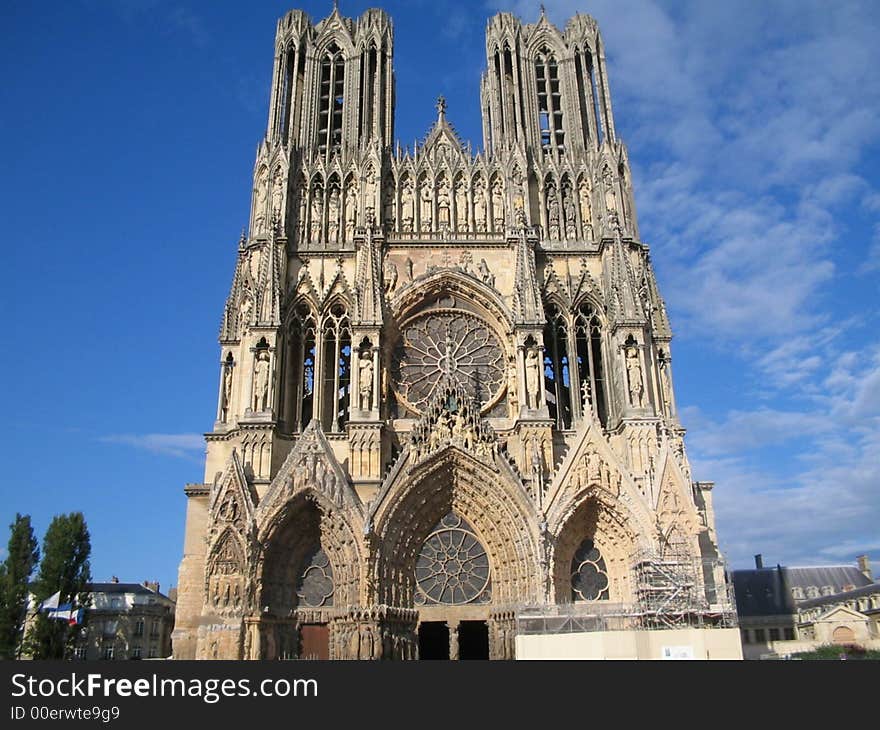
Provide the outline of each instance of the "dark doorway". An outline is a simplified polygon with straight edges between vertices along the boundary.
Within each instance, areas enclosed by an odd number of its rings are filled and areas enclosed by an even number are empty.
[[[459,625],[459,656],[461,660],[489,660],[489,640],[488,627],[486,621],[462,621]]]
[[[449,629],[445,622],[424,622],[419,625],[419,658],[425,660],[449,660]]]
[[[329,632],[327,624],[306,624],[301,627],[301,644],[300,659],[305,660],[329,660]]]

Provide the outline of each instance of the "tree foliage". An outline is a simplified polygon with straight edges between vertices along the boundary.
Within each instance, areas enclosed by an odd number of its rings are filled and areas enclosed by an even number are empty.
[[[72,603],[78,607],[84,607],[88,597],[85,585],[91,581],[90,562],[90,537],[83,513],[77,512],[64,515],[55,515],[43,539],[42,557],[38,574],[32,585],[32,591],[38,604],[60,591],[59,603]],[[64,621],[47,618],[43,612],[36,617],[27,639],[27,649],[34,659],[64,659],[75,633]]]
[[[39,559],[39,549],[31,524],[30,516],[18,514],[11,526],[6,558],[0,567],[0,659],[11,659],[17,656],[27,609],[27,598],[30,578]]]

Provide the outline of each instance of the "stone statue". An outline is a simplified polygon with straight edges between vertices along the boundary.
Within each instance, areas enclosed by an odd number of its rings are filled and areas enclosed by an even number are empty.
[[[559,205],[555,188],[551,186],[547,190],[548,229],[548,237],[553,240],[558,240],[560,236],[560,228]]]
[[[511,417],[517,417],[519,408],[518,395],[517,373],[514,359],[509,364],[507,371],[507,392],[510,409]]]
[[[268,197],[268,174],[266,170],[262,170],[258,177],[256,189],[256,198],[254,212],[254,232],[258,234],[264,233],[266,228],[266,212]]]
[[[340,220],[340,193],[339,188],[333,187],[330,192],[328,203],[328,241],[337,243]]]
[[[372,409],[374,369],[371,353],[367,350],[361,352],[359,360],[359,395],[360,409],[364,411],[368,411]]]
[[[377,184],[376,174],[371,164],[367,171],[364,180],[364,198],[365,210],[376,210],[376,195],[378,187]]]
[[[426,180],[421,187],[420,225],[421,231],[428,231],[432,230],[433,224],[433,192],[430,186]]]
[[[494,228],[495,232],[502,232],[504,224],[504,209],[502,184],[500,180],[496,179],[492,185],[492,204]]]
[[[450,210],[450,203],[449,188],[446,179],[442,180],[438,189],[437,201],[438,207],[438,228],[447,227],[451,225]]]
[[[275,174],[272,195],[272,212],[273,218],[281,221],[283,217],[284,180],[282,171],[278,169]]]
[[[254,369],[254,386],[253,409],[255,412],[265,410],[268,406],[269,363],[270,358],[268,350],[262,349],[257,353]]]
[[[577,226],[576,213],[573,198],[573,193],[569,184],[563,188],[563,211],[565,222],[565,236],[567,240],[573,240],[577,238]]]
[[[323,212],[323,189],[315,185],[312,192],[311,211],[311,235],[312,241],[317,241],[321,239]]]
[[[353,240],[355,230],[357,214],[357,195],[352,184],[347,190],[345,204],[345,240],[349,241]]]
[[[408,257],[406,261],[406,266],[408,278],[410,282],[413,280],[413,263],[412,259]]]
[[[636,407],[643,407],[643,387],[641,369],[638,347],[634,344],[631,344],[626,347],[625,353],[626,357],[626,368],[629,385],[630,403]]]
[[[393,292],[396,286],[398,279],[398,271],[396,266],[390,259],[386,259],[383,268],[383,278],[384,290],[387,295]]]
[[[527,351],[525,360],[526,372],[526,381],[528,405],[529,409],[537,409],[539,406],[540,384],[540,358],[538,348],[534,346]]]
[[[495,287],[495,276],[490,271],[484,258],[480,260],[478,267],[479,274],[482,281],[490,286]]]
[[[395,188],[393,180],[389,175],[383,187],[383,221],[386,229],[393,230],[396,224],[394,211],[395,207]]]
[[[222,414],[222,419],[224,422],[227,420],[231,406],[233,377],[233,367],[231,363],[224,364],[223,379],[223,391]]]
[[[413,231],[414,213],[414,208],[413,189],[412,182],[407,178],[403,184],[401,196],[401,215],[402,231],[409,232]]]
[[[583,229],[583,235],[585,240],[593,240],[592,212],[591,199],[589,185],[587,181],[583,180],[579,187],[580,197],[581,217]]]
[[[582,403],[583,413],[586,414],[592,415],[592,402],[591,383],[589,377],[588,377],[582,381],[581,387]]]
[[[610,168],[606,165],[603,170],[603,177],[605,201],[606,210],[609,214],[609,219],[612,212],[617,212],[617,204],[614,179]]]
[[[473,194],[474,208],[475,230],[478,232],[484,232],[486,229],[486,206],[485,193],[482,185],[480,181],[475,184]]]
[[[469,230],[468,221],[468,209],[466,185],[463,179],[459,179],[455,185],[456,228],[460,232],[466,232]]]

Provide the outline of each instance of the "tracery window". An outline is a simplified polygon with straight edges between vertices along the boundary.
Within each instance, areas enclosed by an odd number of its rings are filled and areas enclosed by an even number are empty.
[[[288,419],[292,430],[300,431],[308,425],[314,414],[315,375],[316,357],[316,324],[311,312],[306,304],[299,304],[289,325],[290,341],[289,353],[290,363],[289,375],[291,379],[290,395],[288,400],[289,414]]]
[[[321,64],[319,96],[318,145],[320,151],[325,153],[336,149],[341,145],[342,131],[342,117],[344,101],[344,83],[345,63],[341,50],[334,42],[328,48]]]
[[[545,46],[538,54],[535,61],[535,70],[536,74],[540,140],[541,146],[546,154],[552,150],[564,153],[563,115],[557,61]]]
[[[483,406],[497,399],[505,377],[505,358],[503,345],[488,324],[476,314],[460,309],[440,307],[420,313],[402,325],[400,341],[393,355],[392,370],[397,397],[407,409],[416,414],[424,412],[440,383],[448,379],[458,382],[468,394]]]
[[[323,329],[323,340],[322,427],[328,432],[340,432],[349,418],[351,382],[351,331],[349,319],[344,306],[340,303],[335,303],[325,317]]]
[[[547,321],[544,337],[545,345],[544,370],[545,396],[551,418],[556,419],[558,429],[567,429],[571,427],[572,421],[571,386],[571,374],[567,325],[564,317],[557,307],[552,304],[546,307]]]
[[[578,372],[578,381],[580,389],[580,403],[585,404],[584,392],[589,394],[589,403],[600,423],[604,426],[607,422],[606,387],[602,354],[602,332],[600,320],[590,304],[584,302],[577,308],[574,319],[575,359],[575,366]]]
[[[609,600],[609,582],[605,560],[591,538],[585,538],[576,551],[571,563],[571,584],[572,592],[571,596],[573,601],[584,601]]]
[[[416,562],[415,573],[416,586],[415,603],[419,605],[432,604],[456,605],[474,603],[485,603],[491,600],[491,586],[489,561],[487,553],[469,523],[453,512],[449,512],[434,528],[424,543]]]
[[[306,556],[301,573],[296,584],[296,592],[300,605],[311,607],[333,606],[334,583],[332,566],[324,550],[318,545]]]

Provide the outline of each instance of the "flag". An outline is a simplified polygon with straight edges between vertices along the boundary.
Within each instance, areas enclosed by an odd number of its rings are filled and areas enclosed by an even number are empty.
[[[82,624],[83,609],[74,609],[72,604],[63,604],[49,611],[48,617],[52,619],[65,620],[70,625]]]
[[[40,611],[50,610],[53,609],[58,609],[59,605],[60,597],[60,590],[54,594],[41,603],[38,609]]]

